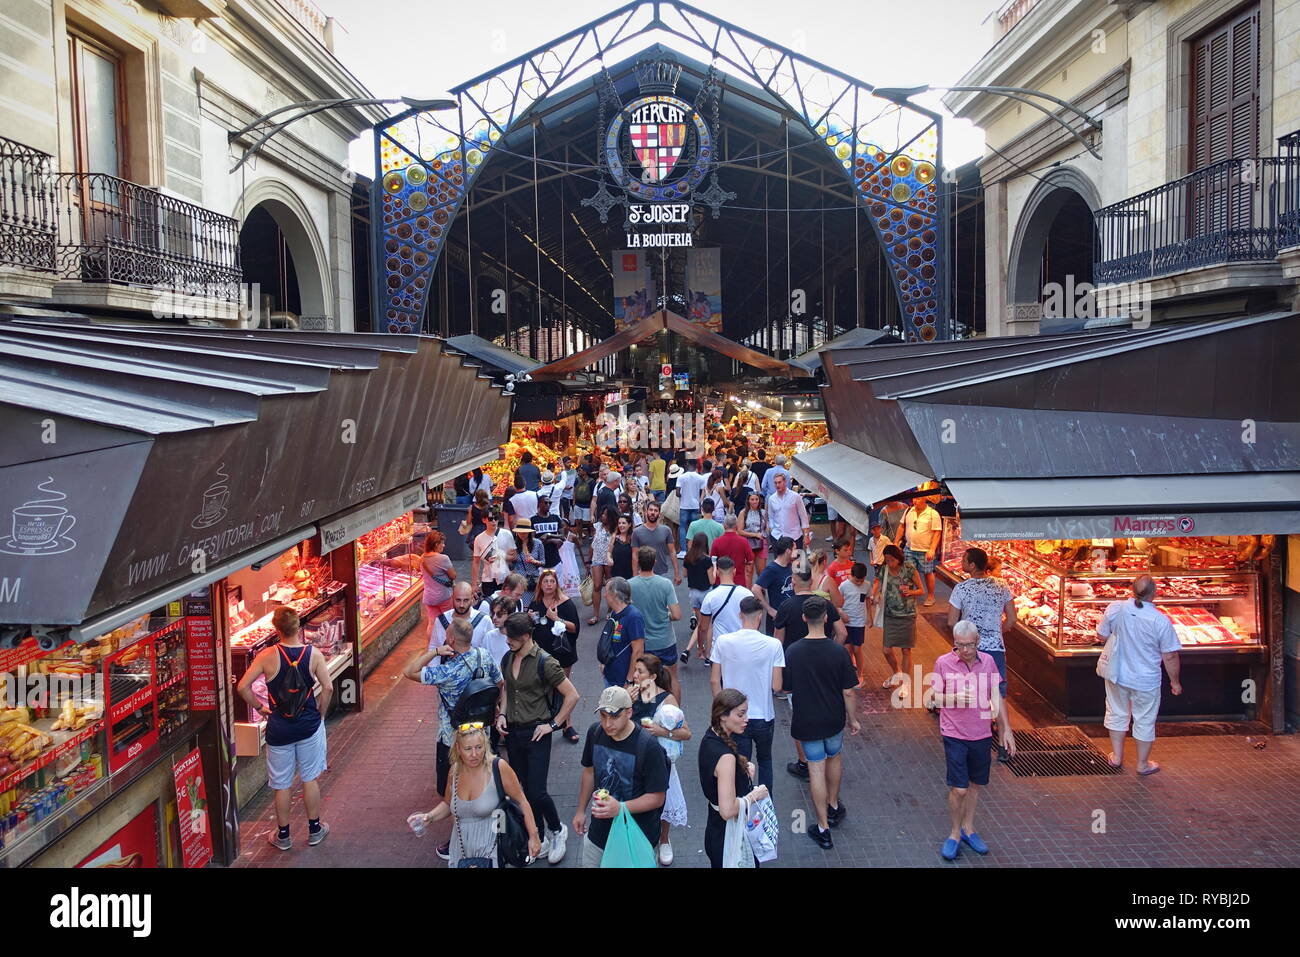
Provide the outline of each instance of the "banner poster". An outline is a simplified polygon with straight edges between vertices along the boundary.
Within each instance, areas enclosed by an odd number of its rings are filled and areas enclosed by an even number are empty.
[[[614,250],[612,254],[615,331],[619,331],[651,315],[654,311],[654,291],[644,251],[630,250]]]
[[[213,852],[205,785],[203,779],[200,753],[197,747],[182,760],[173,766],[173,771],[183,863],[186,868],[204,867],[212,860]]]
[[[692,248],[687,251],[687,278],[688,320],[701,324],[711,331],[721,333],[722,327],[721,283],[721,250],[717,247],[707,248]]]
[[[78,864],[78,868],[157,868],[159,864],[157,805],[151,802],[135,817]]]

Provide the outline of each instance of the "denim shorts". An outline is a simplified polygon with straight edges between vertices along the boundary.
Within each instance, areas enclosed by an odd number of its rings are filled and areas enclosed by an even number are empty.
[[[295,773],[306,783],[315,780],[326,768],[327,747],[325,726],[323,720],[310,737],[292,744],[277,746],[268,744],[266,758],[268,770],[269,785],[272,790],[287,790],[293,787]]]
[[[992,736],[973,741],[943,736],[946,765],[946,779],[948,787],[965,788],[973,784],[984,786],[988,785],[991,763]]]
[[[661,661],[665,667],[669,667],[674,666],[679,663],[679,654],[676,643],[660,649],[644,649],[644,653],[656,655]]]
[[[935,572],[936,559],[926,559],[926,552],[907,549],[905,554],[922,574],[928,574]]]
[[[987,651],[981,650],[982,653],[990,656],[994,661],[998,669],[1000,675],[999,692],[1000,696],[1005,699],[1007,694],[1007,687],[1006,654],[1005,650],[997,651],[989,650]]]
[[[706,591],[692,588],[688,589],[690,604],[692,610],[697,611],[701,608],[703,600],[707,593]]]
[[[807,762],[818,762],[837,756],[842,749],[843,741],[843,730],[832,737],[810,741],[801,741]]]

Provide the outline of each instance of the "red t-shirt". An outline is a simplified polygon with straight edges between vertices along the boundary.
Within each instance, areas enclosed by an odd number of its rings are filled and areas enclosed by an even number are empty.
[[[836,560],[827,567],[827,573],[835,582],[837,587],[849,578],[854,561],[848,560]]]
[[[710,551],[711,556],[726,556],[731,558],[735,564],[735,584],[748,587],[749,575],[748,566],[753,564],[753,550],[749,540],[734,532],[725,532],[714,541]]]

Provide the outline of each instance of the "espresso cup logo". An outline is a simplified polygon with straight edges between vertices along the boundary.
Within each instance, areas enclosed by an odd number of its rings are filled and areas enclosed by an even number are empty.
[[[35,495],[27,501],[13,508],[11,516],[11,535],[0,543],[0,553],[26,556],[64,553],[76,547],[76,541],[67,535],[76,524],[76,519],[62,503],[67,496],[53,487],[54,480],[51,476],[37,486]]]
[[[202,529],[214,525],[224,519],[227,513],[226,505],[231,494],[227,484],[229,477],[224,470],[224,463],[218,466],[214,481],[203,493],[201,512],[191,522],[193,528]]]

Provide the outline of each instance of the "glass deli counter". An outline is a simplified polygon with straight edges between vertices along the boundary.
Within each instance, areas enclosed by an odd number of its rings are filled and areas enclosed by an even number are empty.
[[[418,601],[423,592],[419,570],[424,543],[431,526],[415,520],[412,513],[407,513],[357,538],[354,547],[361,642],[365,647],[387,629]]]
[[[1161,716],[1204,717],[1247,717],[1249,702],[1242,702],[1243,683],[1252,677],[1252,667],[1266,659],[1261,571],[1230,540],[1193,538],[1057,540],[963,540],[959,518],[945,517],[939,572],[954,584],[967,577],[961,568],[965,548],[978,546],[990,556],[990,574],[1003,580],[1013,593],[1018,625],[1007,637],[1008,666],[1068,717],[1098,719],[1104,709],[1100,679],[1095,676],[1095,660],[1105,643],[1096,631],[1109,603],[1131,597],[1131,583],[1140,573],[1152,576],[1157,586],[1156,606],[1170,618],[1182,645],[1182,697],[1164,694]]]

